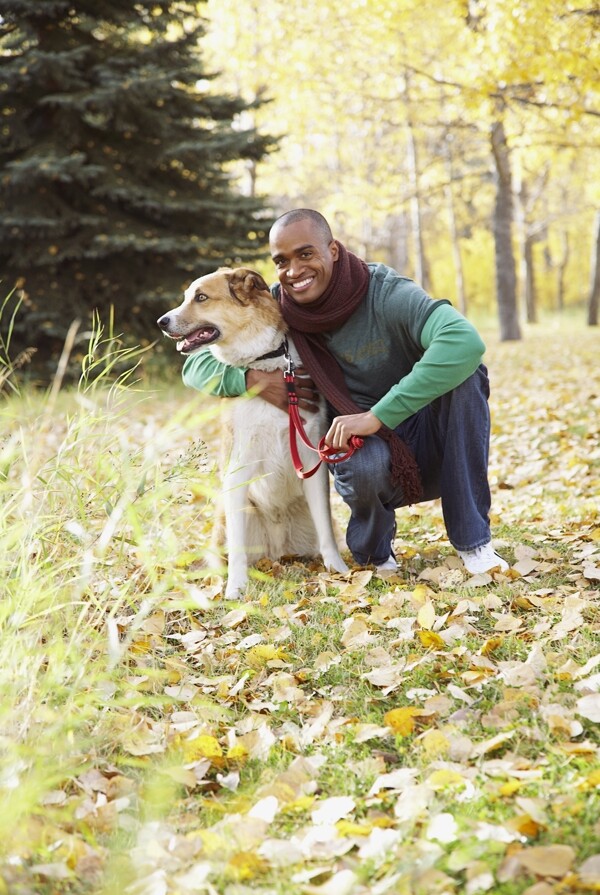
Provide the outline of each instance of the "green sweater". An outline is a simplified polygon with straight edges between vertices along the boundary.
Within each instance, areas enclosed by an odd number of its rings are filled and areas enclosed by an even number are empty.
[[[447,302],[433,300],[416,284],[383,264],[369,264],[370,282],[366,297],[349,319],[335,331],[323,334],[329,349],[340,365],[350,392],[356,404],[364,410],[371,410],[387,427],[394,428],[422,407],[459,385],[478,368],[486,347],[474,327]],[[215,359],[209,349],[190,355],[185,361],[182,374],[185,385],[215,395],[232,397],[246,393],[245,368],[228,367]]]

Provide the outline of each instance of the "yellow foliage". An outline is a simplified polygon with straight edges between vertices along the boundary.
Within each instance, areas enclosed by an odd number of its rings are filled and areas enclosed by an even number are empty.
[[[430,730],[425,733],[421,741],[424,751],[428,757],[432,758],[446,754],[450,748],[450,744],[447,738],[438,730]]]
[[[434,649],[445,649],[446,645],[442,637],[434,631],[422,630],[417,632],[419,639],[424,647]]]
[[[225,871],[227,877],[236,881],[240,881],[251,880],[264,873],[268,870],[269,866],[265,859],[253,851],[242,851],[233,855],[226,866]]]
[[[207,735],[201,735],[191,740],[187,740],[183,742],[184,761],[189,762],[205,759],[213,760],[222,758],[223,754],[222,749],[218,741],[215,737]]]
[[[423,714],[423,709],[407,706],[391,710],[384,715],[384,723],[394,731],[398,735],[403,737],[412,734],[415,728],[415,718]]]
[[[287,658],[287,653],[271,644],[259,644],[249,649],[246,655],[247,662],[250,667],[258,670],[266,665],[270,661],[277,659],[282,660]]]
[[[247,748],[242,743],[237,743],[227,751],[226,756],[225,756],[228,762],[232,762],[243,763],[247,758],[249,753]]]
[[[434,771],[427,779],[427,783],[435,790],[441,790],[449,787],[464,786],[465,780],[463,776],[455,770],[447,768],[443,768]]]
[[[341,837],[367,836],[373,831],[373,824],[369,823],[361,824],[343,819],[335,824],[336,829]]]

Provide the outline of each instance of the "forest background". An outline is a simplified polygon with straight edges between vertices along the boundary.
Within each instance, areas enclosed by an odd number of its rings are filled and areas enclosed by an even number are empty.
[[[535,323],[545,313],[575,310],[579,319],[596,325],[600,284],[598,190],[600,117],[598,99],[597,9],[573,2],[536,0],[526,3],[450,0],[442,11],[433,3],[354,0],[343,6],[254,0],[134,4],[8,0],[2,24],[3,122],[0,144],[0,265],[6,292],[17,286],[1,320],[4,337],[10,329],[14,354],[26,353],[48,379],[73,321],[80,320],[79,335],[73,337],[74,358],[80,362],[93,311],[107,319],[113,307],[117,328],[147,345],[153,339],[156,316],[176,303],[189,280],[219,265],[257,262],[269,280],[272,276],[265,236],[272,218],[293,206],[317,207],[330,219],[336,236],[364,257],[388,263],[477,320],[498,316],[500,339],[520,339],[523,322]]]

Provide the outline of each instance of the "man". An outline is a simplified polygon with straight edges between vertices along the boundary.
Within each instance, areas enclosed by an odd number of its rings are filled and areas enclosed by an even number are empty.
[[[332,467],[336,489],[351,510],[346,539],[352,555],[359,564],[373,563],[379,570],[394,570],[395,508],[440,497],[448,537],[470,574],[509,566],[492,547],[489,522],[490,494],[487,475],[490,427],[488,374],[481,361],[485,346],[474,327],[446,301],[434,301],[418,285],[381,263],[367,264],[334,239],[326,219],[317,210],[297,209],[278,217],[270,232],[270,249],[280,283],[271,289],[279,301],[292,335],[308,376],[298,388],[301,406],[310,410],[313,382],[328,401],[334,416],[325,438],[327,445],[344,450],[351,435],[363,436],[365,445],[348,460]],[[252,388],[268,401],[287,411],[287,390],[281,374],[239,370],[219,364],[207,350],[187,357],[182,371],[185,385],[225,396],[239,395]]]

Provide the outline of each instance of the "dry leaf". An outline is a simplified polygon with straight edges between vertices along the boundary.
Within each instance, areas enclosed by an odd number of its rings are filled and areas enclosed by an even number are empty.
[[[319,825],[334,825],[338,821],[354,811],[356,804],[352,798],[344,796],[326,799],[318,803],[311,813],[311,818],[313,823]]]
[[[593,693],[582,697],[577,700],[577,713],[588,720],[596,723],[600,723],[600,693]]]
[[[543,877],[550,877],[561,878],[569,871],[575,859],[575,851],[568,845],[551,845],[549,846],[536,846],[523,849],[518,855],[521,865],[531,872]]]

